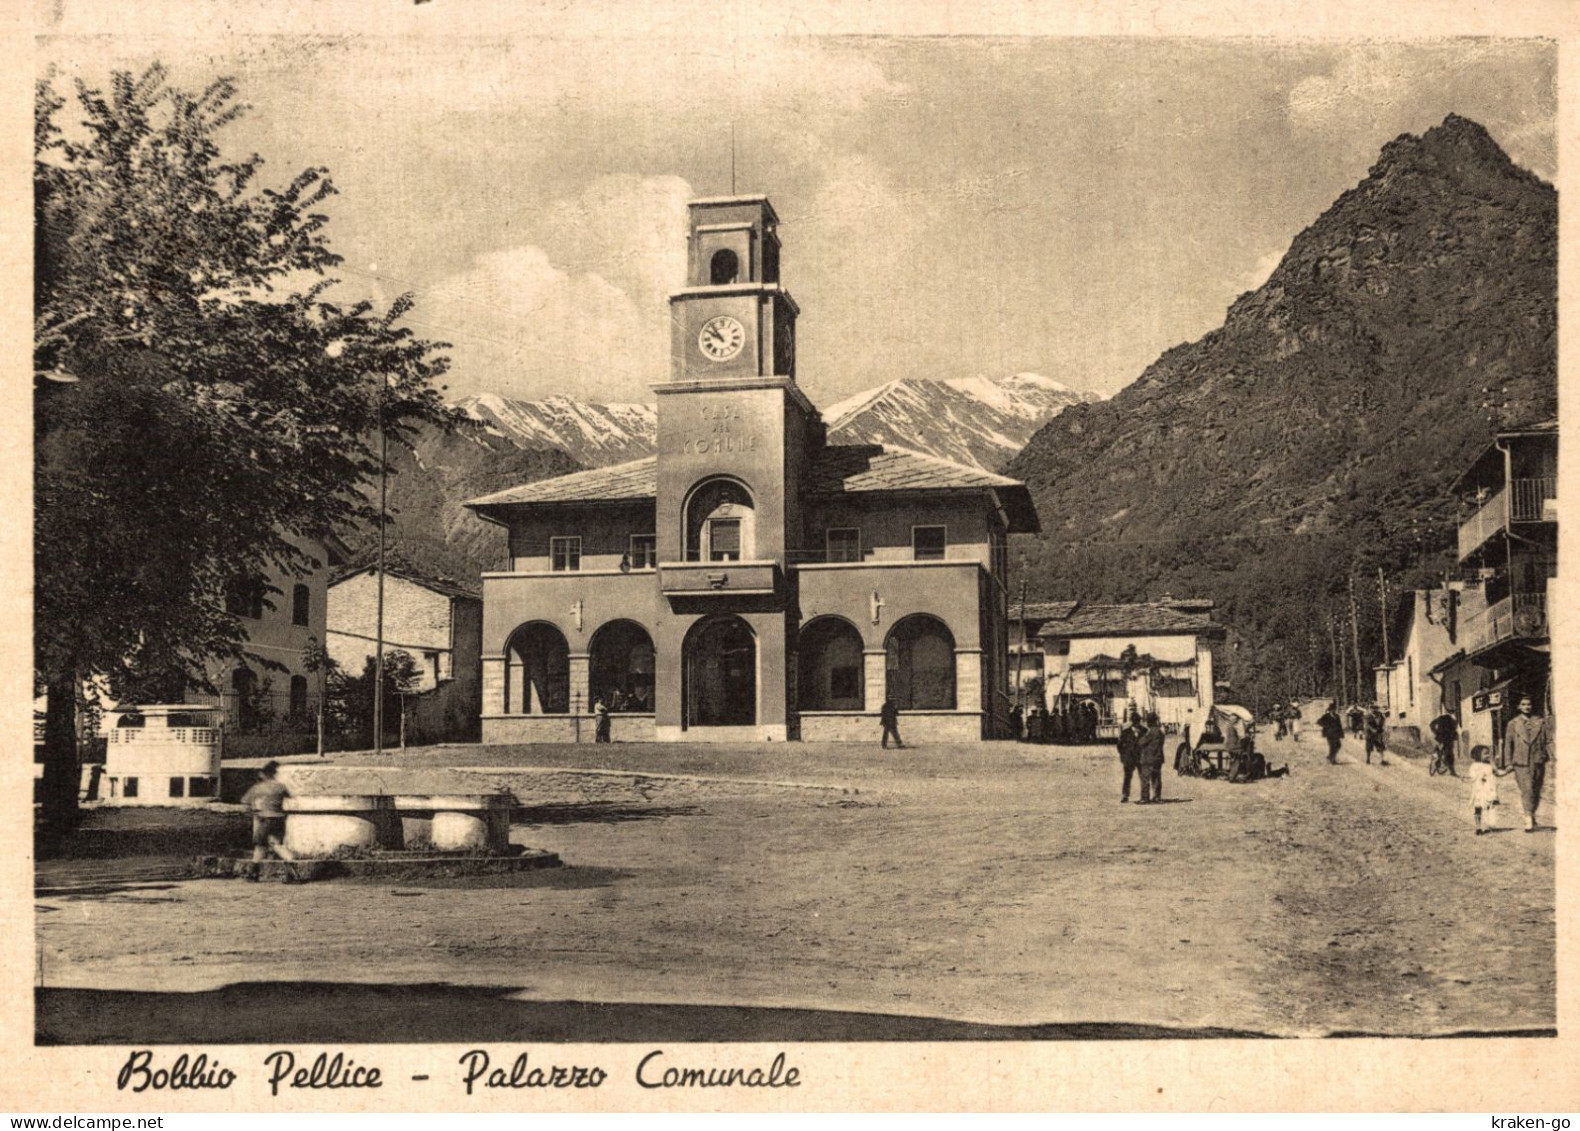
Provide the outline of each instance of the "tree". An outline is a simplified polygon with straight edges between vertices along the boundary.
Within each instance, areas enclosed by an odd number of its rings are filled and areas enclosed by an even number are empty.
[[[345,730],[357,740],[372,745],[375,689],[377,685],[377,665],[374,656],[368,656],[361,676],[339,675],[334,682],[334,695]],[[399,711],[401,732],[401,746],[405,745],[405,701],[407,696],[416,690],[421,678],[421,670],[412,656],[402,649],[385,650],[382,693],[384,704],[383,716],[386,720]]]
[[[317,676],[316,733],[316,753],[321,759],[325,754],[325,728],[329,680],[331,672],[336,669],[336,663],[316,636],[311,636],[303,650],[302,665],[304,670]]]
[[[399,324],[412,302],[406,295],[381,314],[365,301],[342,304],[326,299],[336,263],[318,206],[334,192],[326,170],[311,167],[278,189],[258,185],[263,158],[228,159],[220,135],[244,110],[229,79],[194,95],[172,88],[158,64],[138,76],[114,73],[108,95],[76,83],[76,122],[60,124],[66,104],[47,77],[37,85],[35,129],[35,670],[46,695],[45,823],[68,820],[75,807],[76,755],[68,740],[74,692],[87,677],[104,677],[113,691],[150,672],[173,672],[203,688],[205,663],[245,655],[246,630],[219,595],[239,578],[254,585],[271,569],[312,565],[300,542],[379,517],[362,489],[380,467],[372,436],[381,421],[394,443],[408,443],[420,423],[452,424],[435,383],[447,366],[442,344],[421,340]]]

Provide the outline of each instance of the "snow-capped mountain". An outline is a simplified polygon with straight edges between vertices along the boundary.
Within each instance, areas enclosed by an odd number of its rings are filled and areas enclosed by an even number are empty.
[[[463,399],[458,406],[484,425],[485,430],[505,438],[526,450],[561,450],[585,466],[605,466],[643,457],[653,452],[656,436],[656,412],[652,405],[627,403],[594,404],[559,395],[542,401],[514,400],[486,392]]]
[[[863,392],[823,410],[831,438],[844,442],[884,443],[995,471],[1015,455],[1039,428],[1072,404],[1103,399],[1099,394],[1075,390],[1054,379],[1035,373],[1019,373],[999,378],[975,377],[945,380],[902,378]]]
[[[1032,372],[998,378],[976,377],[946,380],[900,379],[863,392],[822,410],[832,441],[885,443],[988,469],[996,469],[1015,454],[1036,430],[1071,404],[1101,399],[1097,394],[1076,391],[1053,379]],[[530,451],[560,450],[586,466],[604,466],[650,455],[656,440],[656,415],[653,406],[641,404],[595,404],[559,396],[540,401],[515,400],[488,393],[466,397],[459,405],[489,433]]]

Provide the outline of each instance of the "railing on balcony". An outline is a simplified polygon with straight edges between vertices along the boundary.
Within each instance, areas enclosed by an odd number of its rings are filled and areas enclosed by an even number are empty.
[[[140,743],[152,743],[212,746],[217,740],[217,729],[202,727],[172,727],[168,728],[112,728],[105,731],[107,741],[113,744]]]
[[[1512,480],[1512,499],[1509,517],[1511,522],[1531,522],[1552,521],[1556,513],[1555,509],[1557,490],[1557,481],[1555,477],[1521,478]]]
[[[1467,652],[1473,654],[1493,645],[1512,639],[1540,639],[1548,636],[1548,628],[1545,593],[1517,592],[1490,605],[1478,615],[1467,619],[1462,641]]]
[[[1500,488],[1476,509],[1472,515],[1460,524],[1458,535],[1458,552],[1461,559],[1468,557],[1508,523],[1508,494],[1506,488]]]

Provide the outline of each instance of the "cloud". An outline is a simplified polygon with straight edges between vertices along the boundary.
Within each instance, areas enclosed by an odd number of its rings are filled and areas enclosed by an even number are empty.
[[[1449,41],[1429,46],[1406,44],[1371,44],[1344,48],[1327,70],[1304,77],[1288,90],[1286,116],[1296,134],[1320,139],[1358,156],[1374,154],[1381,144],[1404,132],[1420,133],[1453,112],[1482,123],[1517,162],[1544,176],[1553,176],[1556,163],[1556,95],[1554,85],[1556,52],[1549,41]]]
[[[601,177],[575,197],[551,202],[529,232],[533,241],[481,254],[468,268],[422,290],[413,319],[427,335],[452,341],[451,397],[485,390],[533,400],[558,393],[598,400],[651,400],[648,385],[664,377],[669,353],[667,293],[683,282],[685,262],[684,215],[692,187],[680,178]]]

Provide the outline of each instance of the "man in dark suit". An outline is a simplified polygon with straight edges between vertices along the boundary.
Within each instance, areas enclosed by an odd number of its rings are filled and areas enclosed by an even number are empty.
[[[1123,773],[1123,779],[1121,803],[1128,803],[1132,779],[1139,767],[1139,741],[1145,730],[1138,718],[1132,718],[1128,725],[1122,731],[1118,740],[1118,751]]]
[[[1164,749],[1164,737],[1157,715],[1149,712],[1143,719],[1142,731],[1137,740],[1137,757],[1139,765],[1141,794],[1138,804],[1161,802],[1162,767],[1165,760]]]

